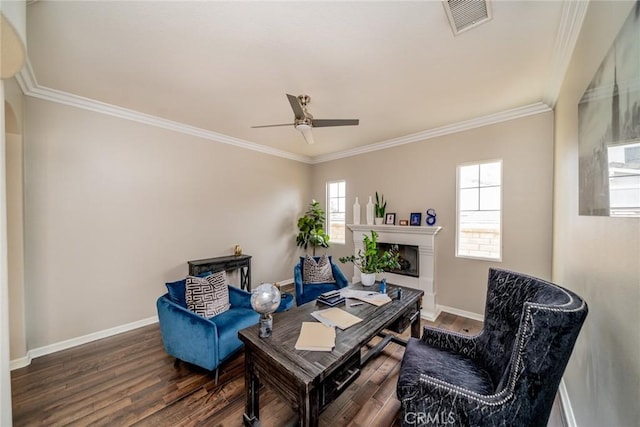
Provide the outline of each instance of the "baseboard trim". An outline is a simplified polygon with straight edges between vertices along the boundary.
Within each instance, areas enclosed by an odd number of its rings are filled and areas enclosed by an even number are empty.
[[[148,318],[126,324],[74,338],[45,346],[32,349],[28,351],[26,356],[19,359],[12,360],[10,363],[10,369],[12,370],[24,367],[30,364],[32,359],[57,352],[105,338],[122,333],[126,332],[158,322],[158,316],[153,316]]]
[[[577,423],[574,414],[571,404],[567,389],[563,378],[561,381],[558,389],[560,400],[561,406],[561,413],[563,421],[565,427],[577,427]]]
[[[31,362],[31,358],[28,352],[27,351],[27,355],[23,357],[16,359],[11,360],[10,363],[10,369],[11,371],[24,367],[28,366]]]
[[[438,304],[437,306],[438,312],[445,312],[453,314],[482,322],[485,320],[483,315],[467,311],[451,307]]]

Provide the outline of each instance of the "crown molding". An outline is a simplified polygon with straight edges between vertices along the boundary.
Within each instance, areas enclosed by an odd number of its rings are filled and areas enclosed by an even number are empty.
[[[547,83],[543,97],[543,101],[552,108],[554,108],[559,96],[560,90],[574,50],[588,8],[589,0],[580,0],[578,1],[569,1],[563,2],[563,7],[561,19],[554,47],[554,51]]]
[[[23,93],[28,96],[133,121],[209,140],[309,164],[316,164],[417,142],[502,122],[551,111],[551,107],[545,103],[540,102],[452,124],[393,139],[379,142],[338,152],[312,157],[299,155],[226,135],[113,105],[42,86],[38,84],[30,63],[27,57],[24,68],[16,75],[16,79]]]
[[[339,152],[318,156],[313,158],[311,163],[315,164],[381,150],[426,140],[455,133],[528,116],[547,112],[552,110],[549,106],[544,103],[540,102],[525,106],[472,119],[397,138]]]
[[[21,72],[16,75],[17,82],[25,95],[44,100],[116,117],[149,125],[213,141],[259,152],[270,155],[306,163],[311,163],[312,158],[280,150],[208,130],[173,121],[121,107],[38,85],[32,68],[28,59]]]

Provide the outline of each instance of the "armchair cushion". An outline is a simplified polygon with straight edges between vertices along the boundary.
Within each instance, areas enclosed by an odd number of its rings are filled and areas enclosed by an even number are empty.
[[[454,352],[429,346],[422,345],[420,341],[410,337],[404,354],[397,386],[410,389],[417,389],[422,374],[445,383],[453,384],[478,394],[485,395],[491,394],[494,389],[490,375],[476,364],[470,358]]]
[[[228,310],[230,306],[229,301],[229,294],[228,287],[226,283],[226,273],[222,271],[210,275],[204,278],[192,276],[188,276],[186,280],[185,293],[185,297],[188,309],[195,313],[208,318],[222,313]]]
[[[326,255],[322,256],[317,260],[308,255],[304,258],[303,265],[303,274],[302,276],[304,284],[329,283],[336,283],[332,272],[331,263]]]
[[[173,302],[177,304],[182,307],[187,308],[185,292],[186,290],[186,279],[182,279],[177,281],[165,283],[168,293],[168,298]],[[211,272],[204,272],[196,276],[198,277],[205,277],[211,274]]]
[[[259,314],[250,308],[233,308],[209,319],[217,326],[219,342],[219,348],[218,350],[220,359],[224,360],[242,346],[242,342],[238,339],[238,331],[245,328],[256,324],[259,320]]]

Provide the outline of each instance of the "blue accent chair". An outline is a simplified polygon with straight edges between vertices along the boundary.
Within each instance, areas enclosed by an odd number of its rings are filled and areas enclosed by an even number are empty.
[[[203,317],[189,310],[186,305],[185,292],[186,280],[181,280],[176,282],[167,283],[167,293],[159,297],[156,304],[157,308],[162,339],[166,352],[176,358],[176,363],[184,361],[208,370],[216,370],[216,383],[218,378],[218,367],[242,348],[243,344],[238,338],[238,331],[247,327],[257,324],[259,320],[259,314],[252,309],[250,302],[251,293],[229,285],[230,309],[209,319]],[[291,307],[293,298],[287,294],[282,300],[280,306],[277,311],[283,311]]]
[[[305,257],[300,257],[300,262],[294,266],[294,278],[296,305],[299,306],[316,299],[321,294],[329,291],[343,288],[348,286],[349,282],[338,266],[333,263],[330,256],[328,257],[331,264],[332,273],[336,282],[334,283],[325,283],[303,284],[302,273],[302,267]],[[317,262],[321,257],[314,257]]]
[[[402,361],[397,387],[397,396],[401,403],[401,426],[454,425],[459,426],[513,426],[546,427],[556,393],[576,340],[588,312],[587,304],[575,293],[546,281],[506,270],[490,269],[483,330],[473,337],[425,326],[421,340],[411,338],[408,343]]]

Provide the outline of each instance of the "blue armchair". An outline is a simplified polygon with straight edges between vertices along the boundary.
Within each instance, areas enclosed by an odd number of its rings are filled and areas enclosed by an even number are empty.
[[[349,283],[347,279],[338,266],[331,261],[331,257],[328,258],[331,264],[332,273],[336,282],[334,283],[323,283],[303,284],[302,269],[304,257],[300,257],[300,262],[294,266],[294,278],[296,305],[299,306],[315,299],[321,294],[329,291],[346,287]],[[321,257],[314,257],[317,262]]]
[[[242,347],[242,343],[237,336],[237,332],[242,329],[258,323],[259,314],[254,311],[249,303],[251,294],[233,286],[229,286],[230,309],[216,316],[207,319],[191,311],[186,307],[185,294],[185,280],[167,284],[169,292],[159,297],[156,303],[162,339],[167,353],[181,360],[201,367],[208,370],[216,370],[217,381],[217,367]]]
[[[468,426],[546,426],[555,396],[563,373],[588,310],[587,305],[578,295],[551,283],[525,275],[504,270],[490,269],[483,331],[475,336],[467,336],[425,326],[421,340],[410,338],[404,354],[397,386],[397,395],[401,403],[401,426],[461,425]]]

